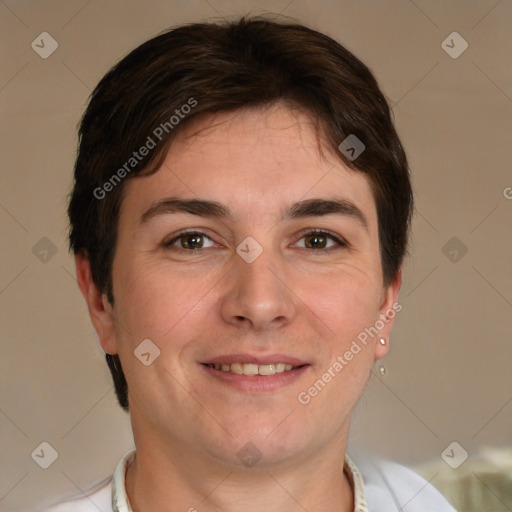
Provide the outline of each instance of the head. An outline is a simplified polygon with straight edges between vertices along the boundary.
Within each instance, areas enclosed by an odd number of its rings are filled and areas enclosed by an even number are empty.
[[[208,378],[199,366],[222,354],[279,352],[307,362],[300,385],[319,379],[356,338],[380,319],[383,326],[360,347],[365,355],[356,355],[318,396],[306,405],[296,401],[298,418],[306,428],[300,445],[315,428],[315,421],[325,408],[338,403],[339,429],[365,387],[374,360],[384,356],[387,348],[377,343],[378,337],[388,338],[394,318],[381,319],[396,304],[413,203],[407,160],[392,121],[389,107],[370,70],[344,47],[327,36],[300,25],[245,18],[224,24],[190,24],[166,32],[137,47],[106,74],[94,91],[80,125],[74,185],[69,206],[70,245],[76,256],[78,278],[111,370],[119,402],[163,435],[167,418],[182,415],[173,432],[186,432],[186,422],[195,421],[199,431],[211,429],[208,417],[188,395],[194,391],[202,404],[214,403],[224,429],[239,439],[254,440],[258,431],[269,433],[278,423],[280,407],[300,390],[292,385],[284,392],[267,397],[251,432],[245,432],[241,418],[262,405],[260,394],[241,401],[241,396],[209,396]],[[160,350],[160,357],[146,367],[133,353],[145,338]],[[354,157],[342,143],[348,138],[364,143],[364,150]],[[244,250],[258,256],[253,261],[242,257]],[[333,234],[312,233],[308,227]],[[325,202],[303,203],[320,197]],[[350,388],[343,398],[338,391]]]

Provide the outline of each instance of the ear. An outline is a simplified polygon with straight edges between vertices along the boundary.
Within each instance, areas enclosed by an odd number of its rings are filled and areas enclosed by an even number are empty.
[[[77,280],[80,289],[86,301],[92,323],[98,335],[101,346],[106,353],[113,354],[117,354],[117,345],[115,335],[113,313],[113,308],[107,298],[106,294],[102,293],[98,286],[93,280],[89,258],[84,251],[75,255],[75,261]]]
[[[375,322],[379,326],[379,332],[375,345],[375,359],[377,360],[382,358],[388,353],[389,349],[390,334],[393,326],[395,317],[401,311],[402,306],[398,301],[398,296],[402,281],[402,272],[400,268],[396,275],[395,280],[386,287],[383,292],[383,296],[379,312],[379,319]],[[384,345],[379,342],[379,338],[383,338],[386,342]],[[384,325],[380,328],[382,324]]]

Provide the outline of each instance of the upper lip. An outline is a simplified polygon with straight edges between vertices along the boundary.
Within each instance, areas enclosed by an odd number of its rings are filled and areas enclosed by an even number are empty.
[[[257,356],[249,354],[227,354],[210,358],[200,363],[205,364],[229,364],[233,363],[265,365],[279,363],[289,364],[293,366],[302,366],[308,364],[307,362],[297,358],[281,354],[270,354],[262,356]]]

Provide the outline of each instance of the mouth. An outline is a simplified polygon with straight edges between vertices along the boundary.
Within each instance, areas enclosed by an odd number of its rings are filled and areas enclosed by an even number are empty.
[[[244,392],[256,393],[277,391],[291,384],[301,377],[311,365],[305,361],[280,354],[269,355],[264,357],[253,356],[246,354],[232,354],[218,357],[199,363],[208,376],[215,378],[214,382],[218,382],[225,386],[234,387]]]
[[[280,363],[260,364],[262,365],[251,363],[223,363],[219,364],[207,363],[202,363],[207,367],[218,371],[227,372],[231,372],[240,375],[250,375],[254,376],[258,375],[263,376],[268,376],[280,373],[292,371],[307,365],[294,366],[290,364],[279,362]]]

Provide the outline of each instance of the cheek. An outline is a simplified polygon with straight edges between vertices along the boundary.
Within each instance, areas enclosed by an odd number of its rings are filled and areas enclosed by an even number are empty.
[[[140,263],[134,258],[129,265],[123,265],[124,261],[120,260],[116,271],[118,298],[115,305],[116,315],[116,335],[119,340],[118,349],[131,393],[135,393],[140,408],[143,402],[150,405],[168,401],[170,394],[172,403],[183,403],[183,410],[186,410],[188,395],[184,390],[188,387],[187,377],[180,367],[180,356],[190,339],[190,323],[197,319],[198,302],[207,293],[205,279],[199,282],[192,278],[186,279],[178,278],[174,271],[172,275],[160,264],[149,262]],[[146,366],[134,356],[141,343],[148,338],[161,351],[153,364]],[[151,358],[154,350],[150,345]]]
[[[368,338],[362,343],[358,337],[369,327],[373,325],[377,317],[379,300],[379,289],[373,280],[346,276],[335,279],[327,279],[322,287],[318,280],[314,286],[310,286],[307,301],[316,317],[325,325],[324,332],[329,333],[322,339],[322,348],[324,356],[309,384],[297,398],[300,404],[306,404],[311,417],[324,414],[327,409],[331,418],[336,417],[341,423],[346,418],[360,397],[367,383],[374,360],[372,344]]]
[[[129,330],[133,335],[158,338],[170,330],[182,319],[192,311],[202,296],[206,295],[207,289],[206,279],[196,279],[193,273],[188,272],[188,278],[173,270],[172,275],[162,262],[140,261],[134,258],[125,266],[121,260],[118,266],[117,279],[120,301],[115,304],[120,319],[124,319],[129,326]]]
[[[375,280],[368,275],[352,275],[340,273],[336,276],[332,275],[307,284],[303,289],[304,302],[322,319],[336,338],[340,341],[351,339],[375,321],[379,309],[380,289],[377,285]]]

